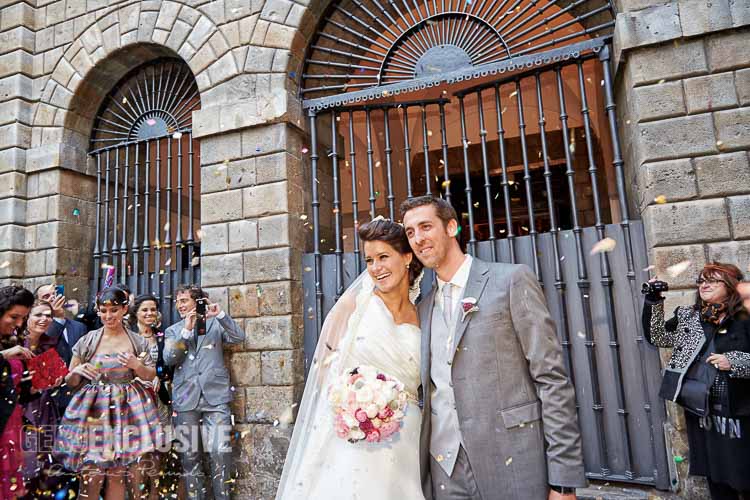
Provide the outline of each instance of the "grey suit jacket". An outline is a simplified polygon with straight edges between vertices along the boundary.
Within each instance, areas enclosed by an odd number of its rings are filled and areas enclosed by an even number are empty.
[[[246,333],[226,314],[222,319],[211,318],[206,321],[206,334],[199,337],[197,345],[193,336],[186,340],[180,335],[184,326],[184,319],[166,329],[165,336],[164,359],[166,364],[175,368],[174,373],[172,398],[174,411],[189,411],[195,409],[202,393],[209,405],[218,405],[231,402],[232,397],[230,387],[229,374],[224,362],[223,345],[242,343]]]
[[[463,298],[474,297],[479,310],[458,318],[454,335],[456,349],[451,366],[455,400],[464,447],[483,499],[546,499],[548,484],[572,487],[586,486],[574,391],[567,377],[560,344],[541,289],[532,271],[525,265],[486,263],[474,257]],[[432,290],[418,306],[422,332],[422,380],[424,403],[420,448],[422,482],[426,498],[432,498],[429,451],[431,418],[430,387],[430,355],[431,317],[437,286]]]

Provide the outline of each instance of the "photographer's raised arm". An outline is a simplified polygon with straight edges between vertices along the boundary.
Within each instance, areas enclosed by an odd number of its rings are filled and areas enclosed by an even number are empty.
[[[645,297],[642,315],[642,324],[645,337],[648,342],[657,347],[673,347],[678,320],[676,314],[669,320],[665,322],[664,317],[664,299],[658,289],[654,290],[654,287],[647,288],[644,283],[644,289]]]
[[[245,338],[245,332],[228,314],[224,313],[223,315],[220,314],[217,318],[223,330],[222,335],[222,342],[229,344],[235,344],[242,343]]]

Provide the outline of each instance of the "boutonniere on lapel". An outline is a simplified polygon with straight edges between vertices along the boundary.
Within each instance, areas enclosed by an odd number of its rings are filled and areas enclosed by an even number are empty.
[[[479,308],[477,304],[477,299],[473,297],[466,297],[461,300],[462,313],[462,317],[461,321],[463,322],[469,314],[479,311]]]

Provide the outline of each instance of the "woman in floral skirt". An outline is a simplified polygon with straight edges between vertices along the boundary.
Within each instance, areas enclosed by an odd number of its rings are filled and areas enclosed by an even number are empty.
[[[128,299],[124,291],[114,288],[107,288],[100,293],[96,302],[99,316],[104,326],[87,334],[75,344],[66,383],[78,389],[67,408],[58,433],[56,448],[67,468],[82,474],[80,496],[84,498],[99,498],[102,482],[107,478],[105,499],[121,499],[125,497],[126,477],[129,487],[129,497],[135,499],[140,497],[143,483],[138,465],[141,457],[156,450],[163,440],[163,432],[154,402],[146,388],[137,379],[152,380],[156,374],[148,344],[140,335],[124,328],[123,319],[128,310]]]

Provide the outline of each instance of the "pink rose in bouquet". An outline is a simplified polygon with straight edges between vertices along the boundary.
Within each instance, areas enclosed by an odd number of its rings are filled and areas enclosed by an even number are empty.
[[[360,366],[344,373],[333,381],[328,393],[328,399],[334,414],[334,429],[337,436],[353,443],[365,440],[370,443],[377,443],[397,433],[401,426],[409,397],[402,383],[394,378],[370,366]]]

